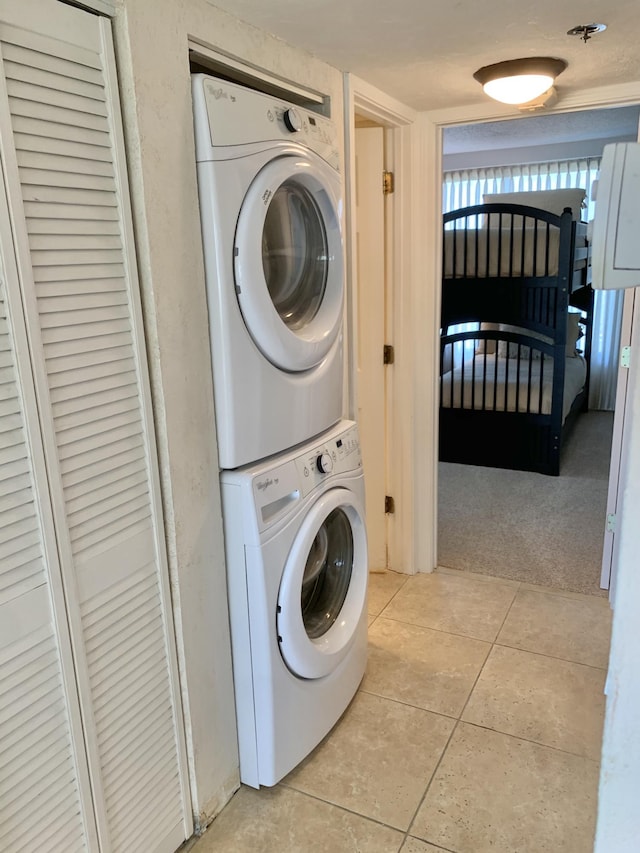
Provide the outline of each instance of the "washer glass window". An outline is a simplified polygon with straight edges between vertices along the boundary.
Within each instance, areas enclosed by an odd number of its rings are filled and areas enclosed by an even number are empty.
[[[329,255],[327,236],[321,213],[311,192],[299,182],[291,179],[284,181],[275,192],[267,210],[262,239],[262,262],[268,290],[276,310],[287,327],[294,331],[301,329],[315,317],[322,302],[327,282]]]
[[[350,522],[346,514],[341,508],[337,508],[328,515],[319,530],[312,544],[305,566],[302,582],[301,601],[303,621],[306,632],[310,639],[317,639],[327,632],[335,622],[346,598],[351,578],[354,554],[353,534]]]

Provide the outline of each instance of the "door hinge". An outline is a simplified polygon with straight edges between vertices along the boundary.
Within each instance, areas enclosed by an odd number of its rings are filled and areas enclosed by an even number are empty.
[[[608,514],[606,521],[606,528],[607,532],[615,533],[616,525],[616,514]]]
[[[385,495],[385,514],[395,514],[395,504],[393,496]]]
[[[626,368],[630,368],[631,354],[631,346],[625,346],[621,348],[620,355],[620,366]]]
[[[389,171],[383,171],[383,194],[386,195],[390,194],[394,192],[394,173]]]
[[[394,349],[393,345],[387,345],[389,344],[383,346],[383,365],[390,365],[394,363],[395,357]]]

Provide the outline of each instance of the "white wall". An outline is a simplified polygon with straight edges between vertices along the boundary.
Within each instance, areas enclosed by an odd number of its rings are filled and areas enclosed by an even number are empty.
[[[640,846],[640,813],[638,807],[638,793],[640,789],[640,642],[638,636],[638,617],[640,610],[640,528],[637,509],[640,505],[640,299],[636,293],[632,338],[632,360],[630,368],[620,485],[621,503],[619,508],[614,557],[617,573],[612,641],[607,686],[607,699],[599,795],[599,809],[595,853],[636,853]]]
[[[239,782],[216,446],[205,289],[196,182],[188,58],[189,37],[330,96],[334,119],[342,121],[342,76],[338,71],[227,15],[204,0],[119,0],[114,25],[124,116],[137,243],[162,476],[172,587],[176,606],[193,801],[197,824],[203,825],[220,810]]]

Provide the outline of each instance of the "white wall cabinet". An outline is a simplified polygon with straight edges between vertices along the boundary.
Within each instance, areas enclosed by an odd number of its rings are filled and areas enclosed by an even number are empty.
[[[192,831],[184,741],[147,372],[137,283],[110,22],[54,0],[0,0],[0,258],[0,849],[4,851],[174,851]]]

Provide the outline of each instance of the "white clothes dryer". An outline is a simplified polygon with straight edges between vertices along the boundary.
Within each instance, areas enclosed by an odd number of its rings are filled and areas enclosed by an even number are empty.
[[[198,180],[208,302],[220,468],[233,469],[284,450],[323,432],[339,420],[342,412],[343,360],[344,266],[342,232],[343,203],[336,127],[328,119],[264,94],[199,73],[192,78]]]
[[[318,440],[244,469],[221,472],[230,617],[241,780],[250,786],[274,785],[306,756],[332,728],[353,697],[364,674],[367,650],[366,594],[368,573],[362,466],[357,428],[353,422],[343,421]]]

